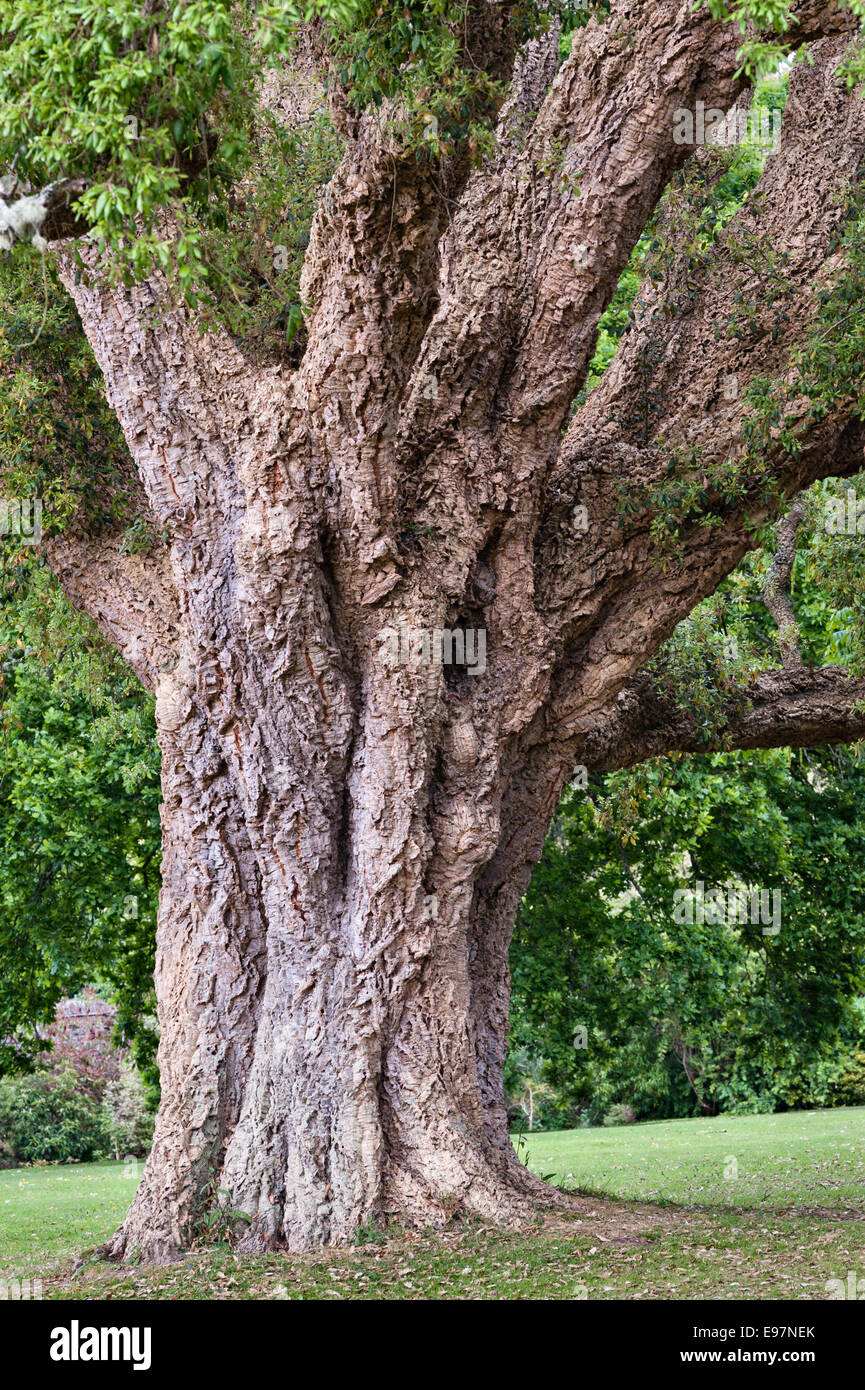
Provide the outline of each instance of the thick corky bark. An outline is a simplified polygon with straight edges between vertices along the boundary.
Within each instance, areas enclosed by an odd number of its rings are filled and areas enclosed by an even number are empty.
[[[303,282],[309,342],[297,371],[253,368],[223,335],[202,336],[157,281],[131,289],[103,284],[91,253],[89,278],[60,261],[166,546],[147,561],[120,556],[103,537],[56,540],[49,558],[74,601],[89,610],[156,695],[164,781],[164,854],[157,969],[164,1095],[154,1151],[112,1253],[165,1260],[182,1248],[217,1188],[246,1216],[243,1249],[347,1242],[356,1226],[385,1211],[433,1221],[459,1209],[507,1221],[541,1201],[566,1202],[518,1165],[508,1139],[501,1075],[507,1027],[509,942],[514,916],[564,783],[580,753],[600,769],[690,744],[639,681],[642,664],[753,543],[743,505],[729,506],[718,528],[685,532],[675,565],[662,569],[649,531],[650,489],[665,467],[656,434],[631,428],[643,388],[640,348],[652,334],[670,442],[704,437],[718,455],[736,449],[742,406],[720,403],[716,384],[735,348],[715,342],[711,325],[730,300],[729,228],[687,314],[637,324],[600,387],[564,428],[591,357],[598,319],[671,174],[691,152],[674,142],[672,111],[699,101],[728,109],[739,96],[738,32],[685,3],[639,2],[589,24],[557,71],[555,33],[519,54],[496,153],[476,169],[457,158],[440,169],[399,148],[380,115],[346,120],[347,152],[317,212]],[[824,79],[844,48],[847,19],[833,5],[798,7],[817,65],[795,70],[781,147],[739,221],[789,249],[793,298],[784,332],[734,350],[739,379],[773,370],[810,321],[809,285],[838,269],[828,245],[840,212],[834,195],[865,155],[864,108]],[[735,744],[856,736],[859,687],[838,673],[787,671],[757,683],[752,714],[728,732]],[[779,450],[769,462],[782,495],[860,465],[859,427],[842,407],[807,436],[795,460]],[[485,634],[485,665],[393,660],[392,636],[445,630]],[[512,61],[501,28],[474,6],[491,71]],[[642,490],[644,509],[627,529],[618,511],[622,484]],[[763,293],[760,267],[747,272],[749,295]],[[589,530],[574,529],[575,505],[588,507]]]

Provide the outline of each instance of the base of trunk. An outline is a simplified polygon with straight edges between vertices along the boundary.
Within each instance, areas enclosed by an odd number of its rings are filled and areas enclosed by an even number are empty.
[[[522,1165],[513,1150],[494,1149],[488,1157],[471,1147],[468,1156],[437,1152],[429,1164],[388,1161],[383,1172],[379,1201],[365,1213],[336,1211],[330,1202],[327,1240],[321,1240],[321,1229],[280,1228],[276,1233],[259,1217],[234,1225],[237,1251],[251,1255],[282,1249],[296,1253],[350,1244],[358,1229],[365,1225],[385,1225],[398,1222],[411,1226],[441,1228],[458,1218],[478,1218],[491,1224],[515,1228],[532,1221],[543,1210],[579,1211],[583,1198],[549,1185]],[[220,1228],[203,1224],[192,1200],[194,1181],[172,1186],[164,1183],[149,1162],[139,1190],[123,1224],[100,1250],[101,1257],[110,1261],[163,1265],[182,1259],[187,1248],[208,1240],[208,1230]],[[233,1217],[227,1212],[224,1230],[231,1227]],[[435,1169],[436,1185],[431,1182],[430,1168]]]

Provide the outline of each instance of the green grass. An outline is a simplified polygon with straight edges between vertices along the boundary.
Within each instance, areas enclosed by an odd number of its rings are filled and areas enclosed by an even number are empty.
[[[865,1205],[865,1108],[844,1109],[658,1122],[614,1128],[587,1129],[524,1136],[531,1168],[559,1184],[635,1200],[715,1207],[829,1207],[838,1211],[848,1204],[862,1210]]]
[[[769,1116],[733,1117],[531,1135],[527,1142],[532,1168],[566,1185],[591,1192],[572,1215],[547,1217],[520,1231],[502,1231],[472,1221],[420,1232],[395,1229],[369,1243],[308,1256],[272,1255],[240,1259],[224,1244],[193,1251],[179,1264],[157,1269],[90,1263],[74,1274],[77,1254],[105,1238],[121,1219],[135,1184],[118,1163],[0,1171],[0,1277],[41,1278],[45,1298],[354,1300],[471,1299],[825,1299],[827,1280],[865,1275],[865,1108]]]
[[[57,1261],[68,1260],[71,1250],[96,1244],[119,1223],[134,1194],[141,1165],[106,1162],[0,1170],[0,1277],[20,1272],[37,1273]]]

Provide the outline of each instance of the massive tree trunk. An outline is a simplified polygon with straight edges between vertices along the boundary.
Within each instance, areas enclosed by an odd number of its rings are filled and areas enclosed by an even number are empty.
[[[339,1243],[383,1212],[434,1223],[459,1210],[508,1221],[565,1198],[528,1175],[509,1146],[502,1082],[508,1006],[508,947],[515,914],[562,789],[577,761],[612,768],[689,741],[639,683],[643,663],[751,545],[759,498],[725,503],[717,529],[686,528],[675,565],[660,567],[650,528],[650,487],[667,466],[654,432],[629,429],[645,384],[639,351],[651,334],[667,401],[665,435],[672,444],[702,432],[712,409],[711,446],[720,457],[735,446],[743,405],[717,405],[717,379],[727,365],[711,330],[731,294],[726,236],[686,313],[637,326],[599,389],[568,424],[569,409],[585,378],[599,316],[668,179],[692,152],[673,141],[673,109],[736,101],[738,32],[683,4],[627,3],[581,32],[556,76],[556,36],[533,44],[518,61],[495,155],[474,171],[455,160],[441,170],[402,150],[378,116],[349,128],[347,152],[317,215],[305,273],[309,342],[298,370],[253,368],[225,336],[203,336],[158,280],[131,289],[102,282],[93,252],[83,278],[65,250],[60,261],[166,546],[145,561],[75,533],[49,544],[49,558],[73,600],[89,610],[156,695],[165,793],[157,974],[163,1095],[153,1152],[112,1254],[167,1260],[185,1245],[221,1190],[244,1216],[242,1249]],[[809,323],[809,284],[830,269],[839,188],[858,171],[865,149],[862,108],[826,78],[844,52],[846,19],[834,6],[800,5],[797,38],[814,39],[815,68],[797,68],[780,150],[769,162],[754,207],[760,234],[788,244],[790,294],[785,328],[732,364],[742,381],[773,366]],[[769,461],[780,496],[862,465],[848,402],[814,428],[794,457],[779,448]],[[777,724],[846,739],[860,733],[859,687],[844,681],[797,669]],[[759,719],[727,729],[727,744],[776,741],[770,700]],[[643,512],[625,529],[619,510],[622,484],[642,490]],[[765,291],[763,262],[739,276],[757,302]],[[429,634],[459,634],[450,662]],[[573,525],[577,504],[588,507],[589,530]]]

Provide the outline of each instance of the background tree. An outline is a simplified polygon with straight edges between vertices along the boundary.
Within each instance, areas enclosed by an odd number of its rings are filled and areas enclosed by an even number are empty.
[[[865,981],[865,881],[862,877],[864,765],[848,752],[775,750],[663,760],[568,790],[522,908],[511,954],[513,976],[512,1045],[529,1050],[537,1076],[555,1088],[542,1113],[545,1126],[603,1119],[612,1105],[629,1104],[637,1118],[762,1111],[813,1104],[852,1103],[865,1095],[865,1074],[855,1056],[863,1051],[863,1021],[859,1005]],[[781,893],[781,929],[776,935],[751,921],[675,920],[674,894],[698,886],[756,886]],[[509,1090],[516,1096],[527,1063],[508,1058]],[[859,1068],[859,1094],[850,1094],[851,1072]]]
[[[861,468],[862,108],[855,18],[832,4],[738,6],[628,3],[564,13],[574,32],[563,60],[559,19],[538,5],[430,1],[398,7],[221,3],[73,3],[57,13],[41,0],[12,0],[0,31],[0,152],[9,162],[2,236],[49,247],[99,365],[127,450],[97,438],[93,454],[113,467],[85,488],[38,434],[25,431],[4,486],[18,496],[50,465],[62,506],[41,551],[72,601],[93,618],[154,696],[162,763],[162,881],[156,964],[162,1103],[144,1180],[111,1252],[170,1259],[218,1186],[246,1216],[243,1249],[342,1241],[377,1212],[421,1218],[458,1208],[502,1219],[568,1199],[527,1174],[510,1149],[502,1079],[508,1009],[508,947],[514,916],[562,789],[576,763],[608,772],[668,751],[706,747],[706,731],[644,666],[687,614],[723,580],[805,486]],[[841,741],[861,733],[863,684],[844,669],[807,667],[786,609],[788,531],[770,577],[784,660],[711,715],[728,748]],[[756,67],[796,48],[810,59],[794,67],[779,148],[734,216],[709,230],[701,217],[730,153],[679,142],[676,111],[735,107]],[[582,400],[602,313],[649,222],[655,246],[623,340],[597,388]],[[394,635],[483,631],[487,665],[392,661]],[[52,283],[46,268],[33,301],[34,335],[12,350],[13,396],[28,389],[26,360],[52,316]],[[307,248],[288,219],[320,157],[334,170],[317,195]]]
[[[118,1041],[128,1045],[151,1086],[156,1085],[153,980],[155,918],[159,876],[159,771],[151,701],[86,619],[70,614],[50,571],[33,563],[32,554],[7,565],[0,614],[3,761],[0,765],[0,947],[3,963],[0,986],[0,1071],[27,1069],[44,1057],[45,1025],[52,1023],[59,998],[95,982],[108,987],[116,1004]]]

